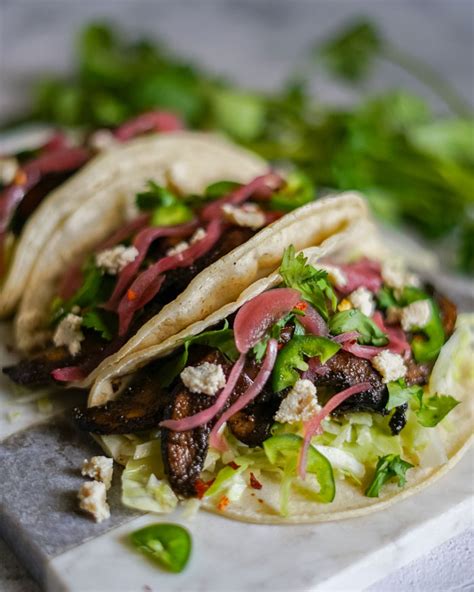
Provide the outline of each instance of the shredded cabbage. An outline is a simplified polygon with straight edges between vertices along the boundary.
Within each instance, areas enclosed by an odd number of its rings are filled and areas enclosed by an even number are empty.
[[[455,331],[448,341],[444,344],[433,368],[430,380],[429,389],[431,394],[439,394],[450,395],[461,400],[471,394],[474,390],[474,314],[463,314],[458,317]]]
[[[138,458],[133,458],[129,460],[122,475],[122,502],[127,506],[136,509],[157,513],[168,513],[175,509],[178,499],[168,483],[164,480],[157,477],[163,475],[161,456],[156,450],[157,440],[137,446],[138,452]],[[147,456],[141,456],[147,447],[151,454]]]

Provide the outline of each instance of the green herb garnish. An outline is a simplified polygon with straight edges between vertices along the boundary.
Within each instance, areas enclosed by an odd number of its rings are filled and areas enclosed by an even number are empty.
[[[296,289],[300,292],[303,298],[312,304],[326,321],[328,318],[328,302],[332,311],[334,311],[337,305],[337,298],[331,285],[328,279],[327,272],[317,269],[307,263],[307,258],[301,253],[296,256],[294,247],[291,244],[284,252],[283,259],[279,271],[286,286]]]
[[[357,309],[350,309],[350,310],[338,312],[330,319],[329,324],[330,331],[333,335],[337,335],[348,332],[357,331],[359,334],[357,341],[361,344],[366,345],[383,346],[388,343],[388,337],[375,323],[375,322]]]
[[[389,481],[394,478],[397,480],[399,487],[403,487],[406,482],[406,471],[414,466],[406,461],[402,460],[399,455],[391,454],[383,457],[379,457],[376,467],[374,476],[372,481],[364,494],[368,497],[379,497],[381,488]]]
[[[152,226],[169,226],[181,224],[191,220],[194,216],[192,210],[179,198],[167,189],[150,180],[147,184],[149,190],[137,194],[136,199],[136,203],[139,209],[152,212],[151,219]]]
[[[189,355],[189,348],[193,345],[205,345],[219,350],[225,357],[231,361],[235,361],[238,357],[238,352],[235,345],[233,329],[229,329],[227,319],[221,329],[208,331],[185,339],[182,351],[172,357],[162,365],[160,372],[160,384],[164,387],[169,386],[185,367],[187,363]]]

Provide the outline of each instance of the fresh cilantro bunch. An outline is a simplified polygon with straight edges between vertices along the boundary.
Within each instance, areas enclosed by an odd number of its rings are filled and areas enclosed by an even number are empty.
[[[282,87],[270,94],[244,90],[172,55],[164,48],[145,39],[131,41],[108,25],[93,23],[83,30],[79,39],[77,56],[78,68],[66,79],[44,78],[36,92],[32,113],[20,120],[38,120],[80,128],[113,127],[146,110],[167,109],[179,113],[191,128],[221,130],[273,162],[293,165],[322,191],[356,189],[366,194],[374,211],[382,220],[395,225],[410,225],[431,240],[449,237],[458,252],[458,263],[464,271],[474,272],[474,241],[472,203],[474,153],[472,108],[428,66],[386,40],[370,21],[363,19],[349,24],[315,46]],[[453,115],[440,117],[433,113],[422,98],[400,90],[379,95],[368,94],[357,104],[345,110],[322,104],[321,97],[314,98],[309,90],[313,72],[320,68],[349,84],[358,85],[367,81],[376,62],[394,65],[408,72],[445,102]],[[296,197],[304,204],[308,194],[302,183]],[[287,195],[278,196],[280,206],[285,209]]]

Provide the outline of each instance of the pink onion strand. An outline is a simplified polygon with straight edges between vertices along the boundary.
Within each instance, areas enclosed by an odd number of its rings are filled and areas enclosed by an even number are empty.
[[[334,395],[326,404],[323,408],[304,424],[304,441],[300,452],[298,464],[298,473],[301,478],[305,479],[306,474],[307,454],[312,437],[321,430],[321,422],[335,409],[342,404],[345,400],[354,395],[370,389],[372,385],[368,382],[364,382],[350,387]]]
[[[225,386],[217,397],[213,405],[206,409],[191,416],[178,420],[171,419],[160,422],[160,427],[169,429],[173,431],[180,432],[187,431],[206,424],[210,422],[225,405],[235,386],[243,370],[245,362],[245,354],[241,354],[231,370]]]

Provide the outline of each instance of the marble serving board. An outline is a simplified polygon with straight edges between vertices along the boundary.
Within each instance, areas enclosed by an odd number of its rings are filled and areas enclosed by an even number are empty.
[[[0,534],[32,575],[45,590],[80,592],[120,592],[157,590],[217,592],[239,590],[355,590],[362,589],[468,527],[473,515],[472,480],[474,455],[472,451],[446,476],[418,495],[402,502],[385,511],[361,518],[318,525],[262,526],[236,522],[203,512],[186,519],[180,511],[164,518],[150,515],[142,516],[123,507],[120,502],[120,477],[118,469],[109,497],[112,513],[110,520],[98,525],[78,511],[76,495],[82,480],[80,469],[83,459],[100,452],[93,440],[76,430],[70,418],[70,407],[80,401],[81,393],[59,394],[50,398],[50,403],[19,402],[18,396],[2,377],[0,386]],[[172,575],[162,571],[128,545],[128,534],[146,524],[160,520],[178,522],[187,526],[193,535],[193,552],[191,561],[184,574]],[[2,366],[14,359],[8,348],[2,345],[0,360]],[[0,328],[0,343],[9,344],[9,328],[4,326]]]

